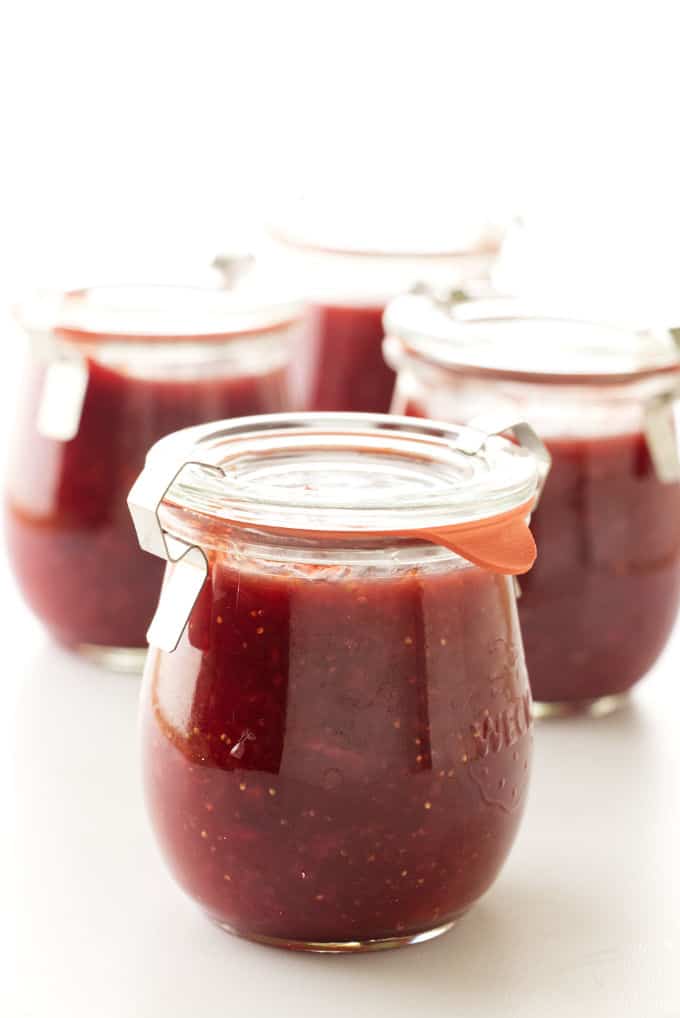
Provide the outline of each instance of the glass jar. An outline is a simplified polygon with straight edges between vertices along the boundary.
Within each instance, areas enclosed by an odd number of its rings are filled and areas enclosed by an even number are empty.
[[[267,944],[315,951],[355,951],[411,943],[441,934],[491,885],[511,847],[524,805],[531,746],[530,702],[511,575],[529,568],[536,552],[527,524],[543,465],[522,447],[477,429],[445,429],[400,418],[353,414],[303,414],[224,422],[167,437],[153,449],[129,500],[141,545],[170,561],[150,641],[142,695],[143,763],[148,807],[162,851],[180,885],[224,929]]]
[[[386,311],[386,358],[399,373],[393,406],[395,412],[455,421],[491,407],[530,418],[552,454],[553,469],[533,525],[542,554],[536,569],[523,581],[519,612],[532,690],[538,714],[605,713],[619,705],[630,687],[648,672],[665,645],[676,618],[680,591],[680,479],[674,419],[680,364],[672,334],[549,317],[508,299],[458,304],[426,295],[409,296],[396,299]]]
[[[120,669],[140,668],[146,648],[146,631],[156,604],[162,576],[161,564],[140,553],[127,512],[126,496],[150,445],[169,431],[215,418],[290,409],[288,370],[290,341],[299,324],[299,307],[281,300],[264,301],[214,288],[115,286],[38,297],[21,308],[19,317],[32,342],[27,383],[13,440],[6,492],[6,530],[10,561],[27,602],[60,643]]]
[[[388,412],[396,377],[382,357],[382,316],[387,301],[419,281],[434,285],[456,286],[487,278],[502,237],[499,227],[459,224],[456,231],[447,231],[438,246],[431,234],[421,244],[409,233],[410,246],[392,235],[358,240],[336,233],[321,238],[314,230],[279,231],[272,235],[274,256],[308,299],[305,333],[296,367],[303,408],[313,411]]]

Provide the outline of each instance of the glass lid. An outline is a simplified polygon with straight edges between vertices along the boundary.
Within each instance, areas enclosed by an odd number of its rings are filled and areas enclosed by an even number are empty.
[[[638,330],[608,323],[574,319],[510,298],[464,301],[438,296],[432,292],[405,294],[391,301],[385,312],[386,354],[390,362],[398,362],[401,349],[431,363],[463,372],[563,383],[595,382],[602,384],[621,382],[680,370],[680,355],[672,334],[665,330]]]
[[[508,210],[498,205],[452,189],[450,176],[438,181],[431,179],[429,188],[404,190],[403,183],[394,178],[382,178],[372,184],[364,170],[355,181],[346,175],[342,181],[343,192],[340,201],[335,187],[324,180],[317,180],[296,197],[280,195],[277,205],[266,216],[268,233],[281,242],[295,248],[338,254],[401,258],[424,257],[445,257],[498,252],[509,221]]]
[[[296,248],[340,255],[377,256],[392,258],[445,258],[475,254],[497,254],[500,248],[504,230],[498,224],[459,220],[452,223],[437,222],[436,228],[418,229],[404,225],[402,218],[392,216],[388,222],[379,221],[360,224],[334,221],[328,224],[316,214],[312,220],[301,219],[294,224],[272,223],[269,228],[270,235],[280,242]]]
[[[537,492],[539,468],[531,452],[505,438],[465,428],[395,416],[339,413],[331,414],[270,415],[215,423],[174,433],[157,443],[147,456],[147,468],[161,465],[176,475],[164,495],[164,502],[217,518],[267,528],[325,533],[394,533],[467,523],[492,518],[531,502]],[[176,464],[188,464],[178,474]]]
[[[459,284],[463,279],[485,278],[501,246],[504,230],[501,219],[486,218],[481,210],[464,207],[449,200],[443,203],[425,195],[412,196],[408,202],[385,186],[381,194],[371,194],[370,201],[364,195],[340,204],[329,194],[322,200],[304,200],[269,221],[264,250],[299,280],[311,300],[339,304],[382,305],[420,280],[442,286]]]
[[[19,321],[30,331],[55,331],[67,339],[106,337],[121,341],[142,339],[170,341],[175,340],[222,338],[275,328],[295,320],[301,312],[300,304],[280,287],[264,289],[253,280],[249,282],[247,276],[234,288],[156,284],[142,285],[106,285],[62,292],[42,292],[25,302],[18,310]]]

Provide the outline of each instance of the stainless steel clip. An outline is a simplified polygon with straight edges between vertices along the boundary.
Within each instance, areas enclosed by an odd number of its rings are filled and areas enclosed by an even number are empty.
[[[191,464],[224,477],[224,472],[220,466],[209,462],[185,461],[173,469],[171,478],[168,482],[167,462],[162,460],[147,462],[128,495],[128,505],[141,549],[164,559],[169,563],[160,594],[157,608],[147,633],[148,643],[164,651],[172,652],[176,649],[208,575],[208,560],[202,548],[168,534],[163,528],[160,517],[160,508],[164,499],[184,469]]]
[[[647,401],[644,410],[644,431],[647,444],[656,474],[660,481],[667,484],[680,482],[680,457],[677,410],[680,399],[680,390],[676,389],[671,392],[657,396]]]
[[[253,269],[255,262],[255,256],[248,251],[240,249],[219,252],[213,259],[211,267],[221,274],[223,284],[226,289],[232,289],[241,278]]]
[[[78,434],[89,378],[89,371],[87,361],[78,350],[58,341],[52,331],[32,329],[31,336],[37,354],[46,364],[42,390],[37,412],[36,425],[38,432],[45,437],[59,441],[70,441]]]
[[[531,426],[527,422],[501,412],[496,414],[483,414],[472,419],[460,432],[457,445],[465,453],[472,455],[480,451],[490,436],[510,432],[521,446],[527,449],[534,456],[537,465],[538,483],[533,508],[535,509],[538,504],[551,467],[551,456],[545,445]]]

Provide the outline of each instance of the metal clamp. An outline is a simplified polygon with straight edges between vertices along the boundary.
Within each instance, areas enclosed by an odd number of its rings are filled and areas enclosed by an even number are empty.
[[[89,378],[89,370],[86,358],[76,349],[70,345],[59,341],[50,329],[32,329],[31,337],[36,354],[45,364],[45,373],[36,418],[36,428],[43,437],[60,441],[70,441],[78,434]]]
[[[680,389],[676,388],[672,391],[649,399],[644,408],[644,434],[657,478],[664,484],[680,483],[680,454],[678,428],[679,422],[676,413],[676,408],[680,399]]]
[[[456,286],[449,288],[436,288],[423,281],[416,281],[407,292],[415,296],[423,296],[428,298],[441,309],[453,314],[458,304],[472,302],[476,296],[469,284]]]
[[[492,286],[489,280],[485,276],[448,287],[434,287],[429,283],[422,281],[415,282],[408,291],[410,295],[427,297],[439,308],[455,319],[457,310],[461,305],[474,304],[480,301],[501,300],[505,295]]]
[[[148,643],[164,651],[172,652],[176,649],[208,575],[208,560],[202,547],[172,536],[163,529],[160,517],[160,509],[164,499],[185,468],[193,465],[224,477],[224,470],[219,466],[210,462],[184,461],[175,469],[168,483],[165,462],[150,463],[148,461],[128,495],[128,505],[140,546],[144,550],[166,560],[169,564],[160,594],[157,608],[147,633]]]
[[[510,432],[521,446],[529,451],[534,457],[537,465],[538,483],[533,508],[535,509],[538,504],[550,470],[552,461],[549,451],[531,425],[524,421],[502,412],[494,414],[483,414],[474,418],[460,432],[456,446],[465,454],[474,455],[481,450],[490,436]]]
[[[234,249],[236,250],[219,252],[213,259],[211,267],[221,274],[223,284],[226,289],[232,289],[241,278],[253,269],[255,262],[255,256],[246,250]]]

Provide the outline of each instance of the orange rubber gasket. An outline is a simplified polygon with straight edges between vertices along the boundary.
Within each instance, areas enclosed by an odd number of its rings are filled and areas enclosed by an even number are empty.
[[[346,530],[336,531],[281,527],[265,524],[254,524],[259,531],[283,535],[294,532],[295,536],[320,539],[345,539],[352,536],[363,538],[412,538],[422,540],[445,547],[474,564],[493,573],[509,575],[522,575],[531,569],[537,557],[537,549],[528,521],[535,501],[531,499],[509,511],[481,520],[438,527],[396,530]],[[221,522],[238,527],[245,526],[241,521],[230,521],[220,518]]]

